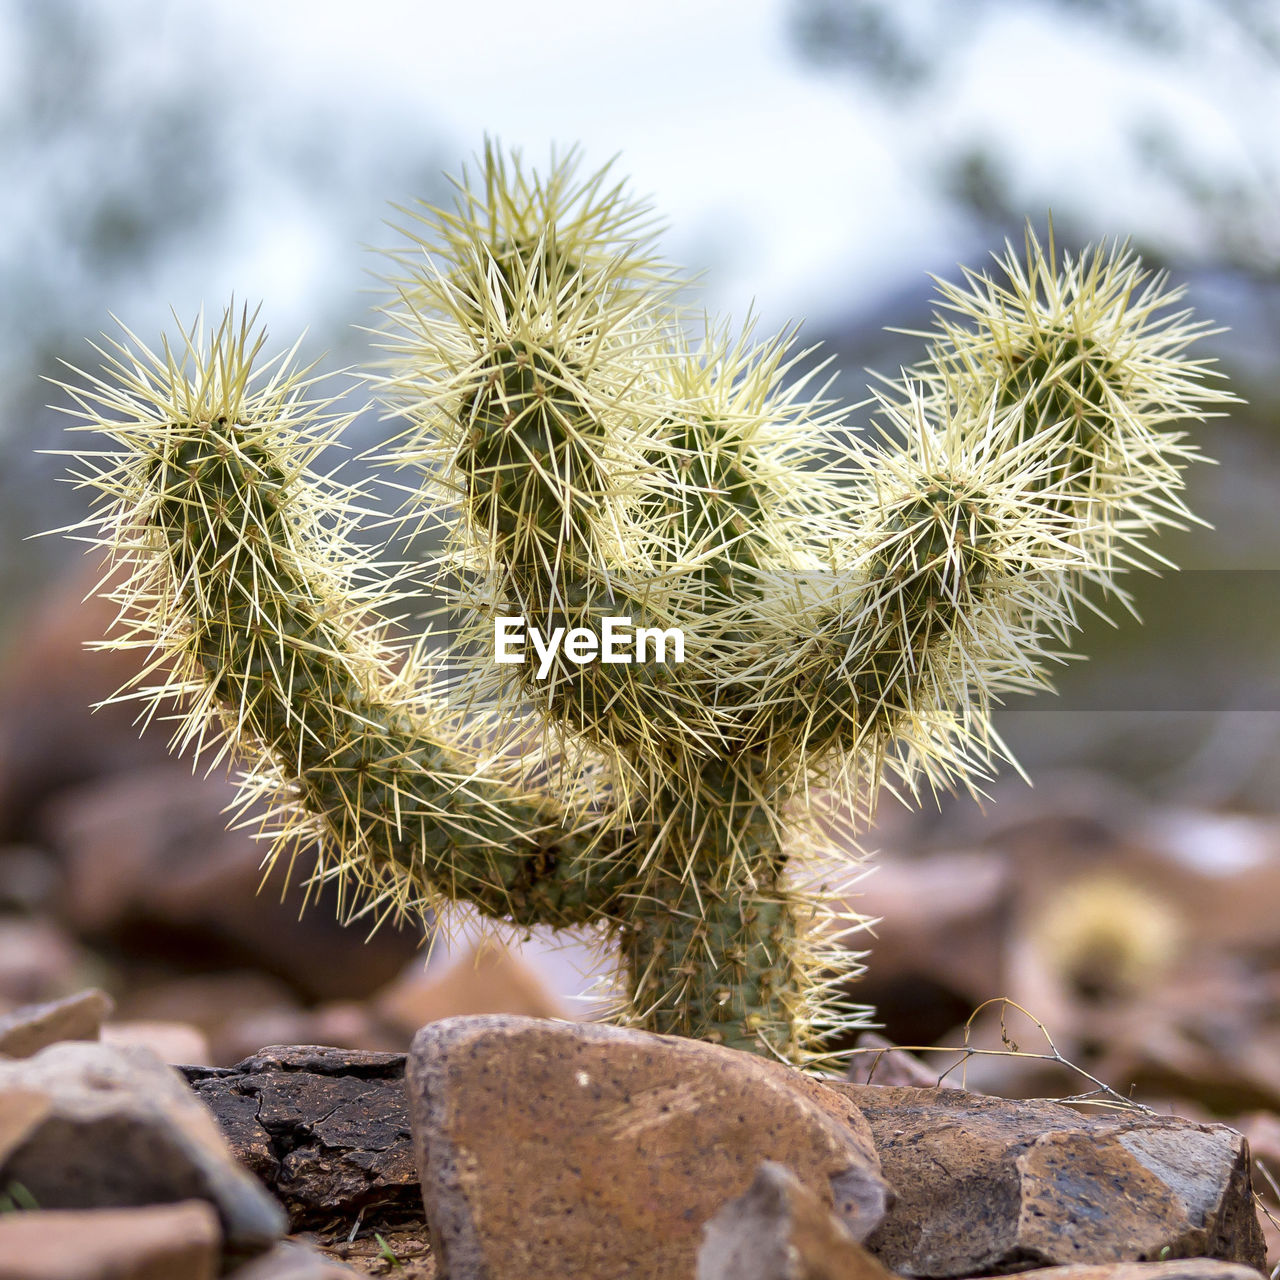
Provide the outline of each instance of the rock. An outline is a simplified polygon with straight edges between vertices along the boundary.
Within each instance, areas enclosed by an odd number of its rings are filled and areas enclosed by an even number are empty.
[[[196,1028],[186,1023],[179,1022],[139,1020],[107,1023],[102,1028],[100,1039],[106,1044],[139,1046],[149,1050],[164,1062],[171,1065],[212,1065],[212,1057],[207,1037]]]
[[[190,1069],[184,1072],[195,1093],[215,1116],[237,1159],[261,1179],[285,1204],[294,1230],[327,1222],[338,1216],[354,1220],[361,1212],[370,1224],[380,1212],[421,1214],[421,1194],[413,1152],[404,1086],[404,1056],[305,1046],[271,1047],[229,1069]]]
[[[45,808],[43,830],[67,868],[66,911],[77,929],[131,951],[155,948],[167,938],[178,959],[198,948],[224,968],[253,967],[277,974],[307,1000],[363,998],[385,985],[419,952],[421,930],[387,924],[371,936],[367,927],[344,928],[336,918],[336,890],[331,886],[312,892],[304,915],[300,887],[284,894],[287,869],[283,864],[263,883],[261,843],[240,826],[228,831],[226,810],[236,794],[230,782],[216,775],[192,774],[189,762],[167,759],[151,768],[91,781],[58,793]],[[324,965],[313,963],[316,955],[326,956]]]
[[[568,1019],[568,1010],[532,970],[504,946],[491,942],[474,947],[440,973],[424,969],[421,959],[411,963],[398,980],[376,997],[373,1008],[383,1021],[409,1035],[433,1021],[455,1016],[482,1014],[518,1014],[532,1017]]]
[[[348,1001],[325,1003],[310,1012],[311,1032],[304,1040],[292,1041],[358,1050],[403,1054],[407,1050],[411,1035],[385,1025],[364,1004]],[[259,1041],[259,1045],[289,1043],[279,1039]]]
[[[299,1007],[282,1006],[248,1011],[225,1022],[218,1035],[216,1060],[219,1065],[234,1065],[257,1054],[263,1046],[328,1044],[314,1034],[315,1020],[308,1011]]]
[[[931,1069],[916,1056],[896,1046],[889,1040],[873,1032],[864,1032],[859,1037],[845,1078],[852,1083],[888,1086],[937,1087],[939,1072]]]
[[[89,652],[85,642],[103,638],[115,614],[115,606],[90,593],[101,574],[97,564],[56,583],[43,598],[24,609],[21,624],[9,638],[0,661],[0,839],[22,838],[35,825],[39,808],[57,790],[89,778],[127,770],[165,757],[165,733],[140,737],[135,722],[137,706],[119,702],[109,703],[94,714],[92,705],[108,698],[138,672],[142,656],[132,651]]]
[[[697,1262],[697,1280],[891,1280],[890,1273],[850,1235],[846,1228],[812,1191],[801,1184],[785,1166],[765,1160],[745,1194],[729,1203],[706,1224]]]
[[[0,847],[0,911],[22,914],[33,914],[48,908],[59,890],[61,876],[56,861],[48,851],[32,845],[13,844]]]
[[[762,1159],[783,1163],[860,1238],[875,1227],[890,1196],[865,1131],[852,1130],[811,1099],[818,1082],[793,1089],[789,1070],[750,1055],[700,1042],[616,1028],[497,1015],[443,1020],[423,1028],[414,1039],[407,1075],[411,1119],[433,1252],[451,1280],[535,1280],[540,1277],[688,1276],[694,1269],[703,1224],[729,1199],[746,1191]]]
[[[220,1235],[217,1215],[209,1204],[196,1200],[174,1204],[123,1209],[45,1210],[0,1215],[0,1280],[177,1280],[213,1280],[218,1273]]]
[[[25,1058],[52,1044],[62,1041],[86,1041],[98,1039],[103,1021],[110,1016],[114,1006],[110,997],[100,990],[90,989],[57,1001],[21,1007],[0,1018],[0,1057]]]
[[[1167,884],[1177,895],[1194,927],[1197,944],[1265,952],[1274,957],[1280,950],[1280,926],[1271,907],[1280,891],[1280,822],[1273,816],[1215,812],[1165,806],[1153,811],[1138,836],[1149,854],[1151,882]]]
[[[284,1212],[232,1158],[214,1122],[174,1071],[144,1049],[75,1042],[52,1045],[29,1059],[0,1063],[0,1096],[23,1094],[42,1115],[0,1160],[0,1186],[19,1183],[42,1209],[80,1209],[136,1206],[199,1198],[214,1203],[227,1241],[232,1248],[260,1248],[273,1242],[285,1230]]]
[[[866,1246],[901,1275],[942,1278],[1081,1262],[1096,1263],[1208,1256],[1264,1269],[1263,1242],[1252,1197],[1248,1145],[1239,1134],[1221,1125],[1199,1125],[1138,1110],[1079,1111],[1049,1102],[1011,1102],[958,1090],[860,1086],[836,1081],[829,1086],[855,1101],[870,1123],[886,1176],[900,1196]]]
[[[1259,1165],[1264,1165],[1274,1178],[1280,1175],[1280,1114],[1259,1111],[1236,1117],[1235,1124],[1247,1139],[1255,1162]]]
[[[117,1017],[127,1021],[183,1021],[195,1027],[208,1038],[214,1065],[229,1065],[253,1053],[264,1044],[287,1042],[287,1038],[265,1037],[246,1044],[242,1030],[245,1023],[257,1019],[259,1015],[302,1015],[302,1011],[286,983],[250,969],[166,979],[121,995]]]
[[[869,940],[868,972],[859,982],[859,997],[879,1010],[893,1011],[889,1034],[900,1043],[928,1045],[962,1021],[977,1004],[1006,988],[1005,937],[1015,887],[1009,860],[998,852],[959,850],[879,862],[871,876],[859,880],[848,907],[877,920]]]
[[[11,1000],[19,1004],[33,1004],[61,998],[86,985],[81,977],[84,958],[79,948],[57,924],[40,918],[0,917],[0,999]]]
[[[411,1036],[389,1027],[366,1008],[353,1002],[332,1002],[310,1010],[294,1007],[263,1008],[230,1018],[219,1029],[216,1061],[220,1064],[233,1064],[253,1055],[264,1045],[322,1045],[354,1050],[399,1053],[406,1052]]]
[[[1035,1269],[1019,1273],[1019,1279],[1038,1280],[1260,1280],[1258,1271],[1241,1264],[1202,1258],[1161,1262],[1126,1262],[1099,1265],[1081,1264]]]
[[[51,1105],[46,1095],[32,1090],[10,1089],[0,1092],[0,1168],[9,1154],[23,1144],[45,1119],[51,1109]]]
[[[302,1244],[286,1241],[277,1245],[267,1253],[231,1273],[225,1280],[346,1280],[363,1274]],[[1234,1280],[1230,1276],[1222,1280]]]

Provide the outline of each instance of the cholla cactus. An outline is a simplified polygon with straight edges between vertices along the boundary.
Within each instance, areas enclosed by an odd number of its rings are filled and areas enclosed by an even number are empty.
[[[1030,238],[1025,268],[1013,257],[942,296],[948,310],[925,361],[882,392],[874,441],[854,434],[834,407],[795,376],[791,334],[758,343],[711,322],[697,345],[677,299],[681,277],[655,256],[649,214],[602,174],[580,183],[572,156],[541,177],[488,149],[474,185],[464,173],[454,210],[420,210],[391,269],[382,367],[370,378],[407,425],[377,461],[412,480],[402,532],[442,531],[430,585],[465,617],[451,650],[401,639],[388,617],[420,575],[357,548],[364,495],[316,466],[347,423],[289,353],[265,363],[249,316],[194,325],[155,354],[130,334],[104,349],[105,372],[71,388],[84,429],[108,432],[119,448],[81,457],[81,482],[99,495],[89,539],[111,553],[107,589],[121,610],[113,646],[138,645],[150,655],[137,689],[155,707],[182,702],[177,742],[230,753],[248,765],[245,801],[265,803],[273,859],[319,850],[312,883],[337,881],[349,912],[398,913],[461,901],[516,927],[597,925],[622,956],[621,1020],[797,1061],[813,1060],[860,1015],[839,993],[856,961],[840,940],[839,886],[817,883],[850,858],[836,815],[865,812],[887,770],[908,787],[973,782],[998,752],[989,709],[999,692],[1043,685],[1088,587],[1137,557],[1149,530],[1187,518],[1177,495],[1192,448],[1167,427],[1224,399],[1183,349],[1202,330],[1166,309],[1176,297],[1120,249],[1061,261]],[[625,620],[673,646],[665,661],[581,661]]]

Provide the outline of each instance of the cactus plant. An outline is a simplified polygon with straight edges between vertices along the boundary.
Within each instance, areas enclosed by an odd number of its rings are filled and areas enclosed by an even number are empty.
[[[762,342],[709,320],[695,342],[680,273],[658,258],[650,214],[604,171],[581,181],[573,154],[540,175],[490,146],[448,210],[414,208],[389,266],[374,387],[404,426],[374,460],[411,495],[396,519],[404,539],[435,533],[429,558],[389,562],[357,541],[371,525],[368,494],[319,466],[350,421],[291,351],[267,361],[254,317],[230,310],[207,331],[201,319],[153,352],[129,332],[99,349],[105,368],[67,383],[80,429],[108,433],[114,449],[74,455],[98,505],[79,532],[110,555],[102,589],[120,606],[111,644],[146,650],[137,688],[151,713],[179,702],[176,744],[247,764],[243,792],[273,837],[269,860],[315,854],[310,884],[336,882],[346,914],[391,915],[463,902],[514,927],[595,925],[621,957],[620,1020],[799,1062],[817,1060],[861,1014],[841,991],[857,960],[841,938],[839,869],[850,861],[849,815],[867,813],[885,776],[902,789],[975,783],[1002,751],[989,714],[1000,692],[1042,686],[1097,587],[1144,558],[1147,534],[1190,518],[1179,497],[1184,465],[1198,455],[1173,424],[1201,418],[1226,396],[1185,349],[1204,329],[1169,307],[1178,296],[1121,247],[1070,257],[1036,240],[944,292],[925,361],[882,385],[868,435],[798,374],[793,331]],[[404,639],[392,615],[425,580],[460,624]],[[623,653],[600,641],[618,632],[671,641],[665,661]]]

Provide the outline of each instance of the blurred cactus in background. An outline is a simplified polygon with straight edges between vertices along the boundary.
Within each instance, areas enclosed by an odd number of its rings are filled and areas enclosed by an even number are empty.
[[[116,449],[77,453],[79,479],[99,505],[81,529],[111,560],[103,588],[120,607],[111,647],[138,646],[147,656],[135,690],[152,712],[180,703],[176,744],[245,762],[244,803],[265,808],[273,861],[318,849],[312,883],[336,881],[347,912],[376,918],[461,901],[515,927],[597,925],[622,956],[621,1021],[801,1062],[818,1060],[864,1015],[842,992],[853,969],[840,877],[883,778],[902,790],[974,784],[1001,752],[989,712],[1000,693],[1044,686],[1094,589],[1112,590],[1115,572],[1150,559],[1148,534],[1189,518],[1177,495],[1194,449],[1174,427],[1227,399],[1185,349],[1204,329],[1169,307],[1178,297],[1121,248],[1062,258],[1028,234],[1026,252],[942,292],[943,315],[922,364],[882,385],[869,438],[798,374],[792,333],[763,341],[685,314],[682,276],[657,256],[651,218],[605,171],[582,181],[573,155],[539,175],[490,147],[451,208],[413,211],[404,246],[390,257],[381,367],[369,378],[406,427],[375,459],[389,477],[411,476],[399,533],[437,536],[429,564],[392,563],[357,544],[372,515],[366,494],[318,467],[349,421],[290,352],[266,361],[253,318],[229,311],[207,332],[201,320],[153,352],[130,334],[102,349],[104,371],[68,385],[82,429],[108,433]],[[402,640],[393,613],[426,583],[464,623],[415,640]],[[600,637],[623,625],[670,641],[665,660],[601,661]],[[522,618],[506,662],[496,662],[501,618]]]

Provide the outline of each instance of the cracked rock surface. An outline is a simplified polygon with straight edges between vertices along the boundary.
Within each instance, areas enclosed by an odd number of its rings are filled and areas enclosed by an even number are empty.
[[[229,1068],[184,1067],[188,1082],[217,1119],[236,1156],[271,1189],[286,1207],[293,1231],[363,1214],[367,1221],[399,1213],[421,1217],[421,1193],[413,1153],[404,1083],[405,1055],[341,1050],[314,1046],[272,1046]]]

